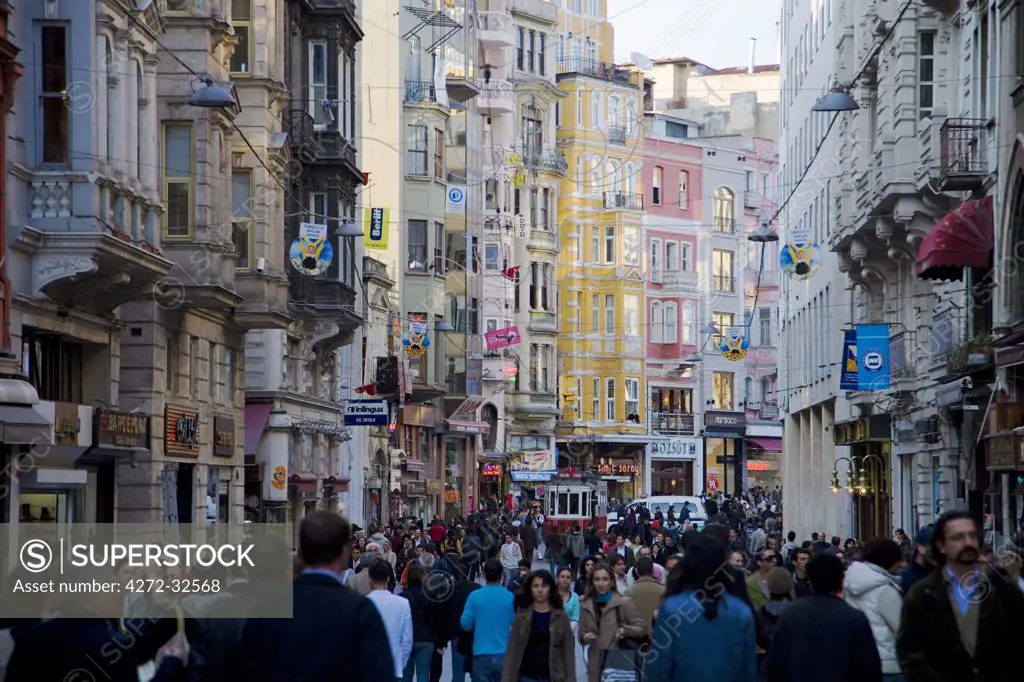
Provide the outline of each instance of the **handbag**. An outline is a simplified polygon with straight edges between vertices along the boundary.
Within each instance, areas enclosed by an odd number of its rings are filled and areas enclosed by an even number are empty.
[[[182,657],[183,661],[188,661],[188,644],[185,633],[185,620],[184,613],[180,606],[174,606],[173,609],[175,613],[177,621],[177,632],[164,646],[174,646],[178,648],[182,651]],[[156,658],[137,667],[137,673],[139,682],[149,682],[155,678],[163,657],[162,652]]]
[[[641,679],[644,659],[641,649],[645,642],[634,638],[624,637],[618,641],[618,649],[602,650],[600,660],[601,682],[637,682]],[[620,606],[615,606],[617,628],[622,626]]]

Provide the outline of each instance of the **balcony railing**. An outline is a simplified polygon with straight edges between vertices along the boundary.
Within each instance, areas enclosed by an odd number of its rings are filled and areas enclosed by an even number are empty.
[[[662,434],[679,435],[695,435],[695,419],[693,414],[677,412],[649,412],[649,427],[650,431]]]
[[[434,83],[430,81],[413,81],[407,80],[405,83],[405,102],[409,103],[426,102],[436,102],[436,92]]]
[[[376,279],[383,281],[394,281],[388,270],[388,265],[369,256],[363,256],[363,278]]]
[[[521,153],[524,164],[528,169],[542,171],[564,176],[568,166],[564,153],[555,147],[537,147],[527,146],[522,149]]]
[[[914,374],[914,368],[908,347],[913,342],[913,336],[907,332],[899,332],[891,337],[890,342],[890,361],[891,367],[890,374],[894,383],[912,378]]]
[[[765,401],[760,407],[758,411],[759,417],[766,420],[775,420],[779,418],[779,407],[777,402],[773,401]]]
[[[557,75],[580,75],[639,88],[642,86],[642,77],[639,72],[623,67],[582,57],[574,56],[559,60],[556,69]]]
[[[724,234],[732,234],[736,232],[736,220],[733,218],[723,218],[715,217],[713,220],[713,228],[714,232]]]
[[[748,208],[760,208],[765,199],[762,194],[754,190],[744,190],[744,206]]]
[[[624,145],[626,141],[626,130],[625,126],[613,125],[608,127],[607,133],[609,142],[612,144]]]
[[[507,33],[511,40],[512,20],[505,12],[490,11],[478,12],[479,31],[484,32],[492,32]]]
[[[603,192],[603,201],[605,209],[620,208],[634,210],[644,210],[644,199],[643,194],[626,193],[615,191]]]
[[[736,278],[731,276],[723,275],[713,275],[712,278],[713,290],[717,292],[726,293],[735,293],[736,287]]]
[[[943,122],[940,132],[941,191],[966,191],[980,188],[988,172],[985,154],[982,144],[982,132],[988,123],[984,119],[950,118]]]
[[[306,158],[316,155],[316,141],[314,131],[314,120],[306,108],[292,108],[285,111],[285,123],[289,141],[293,151],[298,156]]]

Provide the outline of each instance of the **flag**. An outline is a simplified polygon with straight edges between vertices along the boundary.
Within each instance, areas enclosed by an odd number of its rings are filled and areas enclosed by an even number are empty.
[[[376,395],[377,389],[376,383],[371,383],[361,386],[357,387],[353,390],[359,394],[364,394],[372,396]]]
[[[506,269],[501,272],[502,276],[507,279],[514,281],[517,274],[521,266],[514,266]]]

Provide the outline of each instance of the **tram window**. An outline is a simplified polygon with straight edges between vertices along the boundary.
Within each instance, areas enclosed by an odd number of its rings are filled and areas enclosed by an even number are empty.
[[[548,509],[547,514],[550,516],[554,516],[556,513],[556,494],[549,494],[547,500],[548,498]]]
[[[573,493],[569,499],[569,516],[576,516],[580,515],[580,502],[581,494]]]
[[[581,506],[582,514],[587,515],[589,510],[591,509],[590,502],[590,491],[582,492],[582,504]]]
[[[557,515],[563,516],[568,514],[568,503],[569,493],[559,493],[558,498]]]

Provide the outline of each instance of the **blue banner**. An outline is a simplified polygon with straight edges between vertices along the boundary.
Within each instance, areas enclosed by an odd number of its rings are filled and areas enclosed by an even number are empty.
[[[855,391],[859,389],[858,378],[858,362],[856,342],[857,343],[856,331],[852,330],[844,331],[843,353],[843,357],[841,365],[840,384],[840,390],[845,391]]]
[[[857,326],[856,337],[856,346],[858,353],[858,382],[859,390],[884,390],[890,388],[890,351],[889,328],[888,324],[862,324]]]

